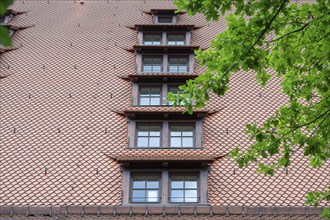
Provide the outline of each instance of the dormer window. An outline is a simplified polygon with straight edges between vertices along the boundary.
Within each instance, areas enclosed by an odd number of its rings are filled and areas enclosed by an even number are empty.
[[[161,45],[162,43],[162,33],[144,33],[143,38],[143,44],[146,45]]]
[[[163,16],[159,15],[157,21],[157,23],[162,24],[172,24],[173,22],[173,16]]]
[[[188,56],[169,56],[169,62],[168,60],[169,65],[168,68],[168,72],[173,73],[185,73],[189,72],[188,70],[189,64],[189,60]]]
[[[177,15],[173,9],[154,9],[150,11],[153,14],[154,18],[154,23],[157,24],[176,24],[177,16]]]
[[[167,44],[170,45],[185,45],[186,37],[186,33],[168,33],[167,38]]]
[[[142,70],[143,72],[152,73],[158,73],[162,72],[162,56],[144,56],[143,59],[143,66]]]

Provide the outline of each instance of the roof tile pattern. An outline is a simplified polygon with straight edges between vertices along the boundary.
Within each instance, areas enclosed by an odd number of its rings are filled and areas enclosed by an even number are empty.
[[[178,151],[166,150],[127,150],[128,125],[126,117],[118,113],[130,108],[131,92],[130,82],[124,77],[135,72],[135,54],[126,50],[136,44],[137,32],[127,27],[132,27],[136,24],[152,24],[151,16],[145,13],[156,8],[174,8],[171,1],[84,1],[83,5],[76,1],[25,1],[15,1],[12,9],[26,13],[15,16],[10,25],[29,27],[16,32],[13,37],[14,45],[17,49],[1,54],[0,61],[0,73],[7,78],[0,79],[0,106],[1,110],[0,137],[0,174],[0,204],[29,205],[73,204],[80,205],[119,205],[121,201],[121,180],[120,165],[108,155],[135,156],[175,156]],[[257,175],[253,166],[243,170],[236,170],[235,164],[225,157],[219,159],[212,164],[209,176],[209,204],[214,205],[240,204],[247,205],[304,205],[304,197],[307,190],[322,189],[329,183],[330,170],[329,162],[319,169],[310,169],[303,158],[297,155],[296,166],[291,167],[288,174],[278,173],[273,177],[265,178]],[[205,118],[203,126],[203,150],[190,150],[180,154],[191,157],[195,156],[216,157],[226,155],[235,146],[248,147],[248,139],[244,134],[245,123],[250,122],[262,123],[266,117],[274,113],[277,107],[286,102],[286,98],[280,94],[278,87],[280,79],[273,79],[267,88],[261,88],[255,81],[253,73],[238,73],[231,78],[230,92],[222,98],[214,97],[205,108],[217,110]],[[193,32],[192,44],[207,47],[210,39],[214,38],[217,32],[225,29],[224,20],[208,24],[201,14],[190,18],[185,14],[180,16],[177,24],[192,24],[201,28]],[[196,72],[201,73],[203,69],[197,65]]]

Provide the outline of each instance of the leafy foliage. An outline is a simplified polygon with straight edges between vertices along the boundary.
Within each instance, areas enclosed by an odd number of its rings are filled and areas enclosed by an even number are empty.
[[[11,40],[8,29],[6,27],[0,26],[0,44],[4,46],[11,46]],[[12,4],[14,0],[1,0],[0,3],[0,16],[5,16],[7,12],[7,8]]]
[[[203,13],[208,20],[217,20],[228,12],[232,12],[225,16],[228,26],[227,30],[218,34],[216,38],[212,41],[208,50],[196,52],[196,58],[200,64],[207,67],[206,72],[193,80],[189,80],[186,85],[180,87],[181,91],[176,94],[169,94],[169,99],[176,103],[184,102],[188,112],[192,112],[193,107],[199,108],[204,107],[209,98],[210,92],[222,96],[229,90],[228,85],[231,75],[236,72],[253,70],[256,75],[256,81],[265,86],[272,77],[267,70],[272,69],[277,72],[277,76],[282,78],[282,92],[287,95],[289,99],[288,104],[279,108],[274,115],[268,118],[260,128],[255,124],[247,124],[246,131],[253,143],[247,151],[237,148],[232,151],[230,155],[238,164],[240,168],[245,167],[254,162],[259,162],[259,172],[273,176],[276,169],[290,166],[292,153],[298,149],[302,149],[305,156],[309,156],[311,167],[319,167],[330,158],[330,45],[329,41],[330,31],[330,0],[317,0],[314,4],[306,3],[298,5],[295,1],[281,0],[176,0],[175,3],[179,10],[185,10],[190,14]],[[321,200],[330,200],[328,191],[309,193],[307,197],[308,204],[318,205]],[[269,158],[276,155],[279,157],[272,164],[260,163],[260,159]]]

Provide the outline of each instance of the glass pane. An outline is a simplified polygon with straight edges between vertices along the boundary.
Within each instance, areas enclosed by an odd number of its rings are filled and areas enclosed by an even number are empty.
[[[185,197],[188,198],[197,198],[197,190],[185,190]]]
[[[187,181],[197,181],[197,176],[195,175],[191,176],[186,176],[183,178]]]
[[[185,198],[185,202],[192,202],[197,203],[198,202],[198,198]]]
[[[184,194],[183,190],[171,190],[171,197],[170,201],[173,202],[184,202],[184,198],[183,194]]]
[[[156,64],[161,65],[162,61],[162,59],[158,57],[152,58],[153,60],[153,64],[155,65]]]
[[[138,137],[137,146],[138,147],[148,147],[148,138],[145,137],[141,138],[143,137]]]
[[[150,102],[150,98],[140,98],[140,105],[152,105]]]
[[[149,92],[153,95],[160,95],[160,88],[151,88],[151,92]]]
[[[178,58],[169,58],[169,64],[175,65],[178,64]]]
[[[158,16],[158,23],[172,23],[172,16]]]
[[[181,137],[175,138],[176,137],[171,137],[170,144],[171,147],[181,147]]]
[[[158,98],[151,98],[150,101],[150,105],[160,105],[160,97]]]
[[[149,147],[160,147],[160,138],[156,137],[151,137],[150,140]]]
[[[148,136],[148,134],[149,132],[144,130],[140,130],[140,127],[138,131],[138,136]]]
[[[183,188],[184,186],[184,182],[182,181],[173,181],[172,179],[171,184],[171,189]]]
[[[144,65],[143,68],[143,72],[152,72],[152,66],[148,65]]]
[[[150,94],[150,88],[141,88],[141,92],[140,90],[141,95],[145,95],[143,96],[148,95]]]
[[[154,188],[152,189],[159,188],[159,181],[147,181],[147,188],[149,189],[151,189]]]
[[[145,187],[145,181],[133,181],[133,188],[136,189],[142,189],[140,188],[144,189]]]
[[[182,147],[193,147],[193,138],[189,137],[188,139],[188,137],[184,137],[183,139],[182,137]]]
[[[177,40],[176,45],[184,45],[186,43],[183,41],[178,41]]]
[[[174,72],[178,72],[178,67],[176,66],[169,66],[169,72],[173,73]]]
[[[133,190],[132,195],[132,202],[145,202],[145,190]]]
[[[181,137],[181,131],[171,131],[171,137]]]
[[[161,66],[153,66],[152,71],[149,72],[161,72],[162,68]]]
[[[158,194],[158,190],[148,190],[147,193],[147,202],[158,202],[159,195]]]
[[[197,189],[197,181],[185,181],[185,188],[192,189]]]
[[[178,68],[178,72],[188,72],[188,67],[186,66],[179,66]]]
[[[143,61],[144,64],[152,64],[153,62],[153,58],[144,58]]]
[[[179,64],[183,65],[187,65],[188,62],[187,58],[179,58]]]
[[[184,196],[184,191],[182,190],[171,190],[171,197],[174,198],[179,198]]]
[[[172,198],[171,197],[170,202],[175,203],[177,203],[184,202],[184,198]]]

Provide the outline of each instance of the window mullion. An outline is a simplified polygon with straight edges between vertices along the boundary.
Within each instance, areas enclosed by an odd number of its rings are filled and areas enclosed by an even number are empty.
[[[163,127],[161,128],[163,128],[162,137],[162,143],[163,143],[162,147],[169,148],[169,125],[168,121],[164,121],[163,123]]]

